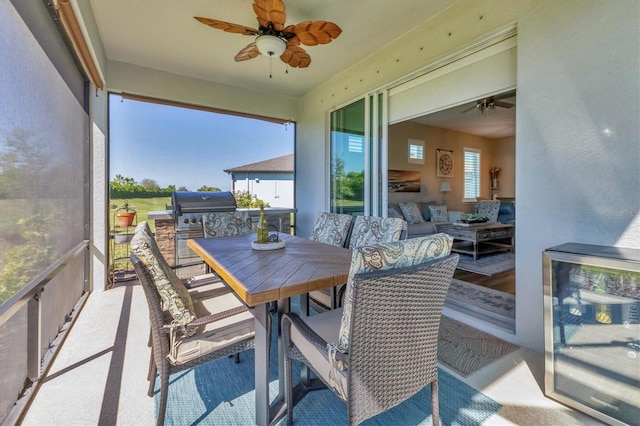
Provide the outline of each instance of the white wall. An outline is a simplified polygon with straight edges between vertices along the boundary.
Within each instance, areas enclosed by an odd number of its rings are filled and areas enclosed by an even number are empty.
[[[287,120],[296,121],[298,103],[297,99],[285,96],[281,96],[215,83],[121,62],[113,61],[108,61],[107,72],[107,86],[109,90],[118,93],[122,92],[147,96],[161,99],[172,100],[198,105]]]
[[[108,244],[108,185],[107,149],[108,129],[107,119],[108,99],[107,93],[103,91],[96,92],[94,87],[90,92],[96,94],[89,97],[91,122],[90,127],[90,155],[91,167],[90,188],[91,224],[91,238],[92,244],[90,248],[91,260],[91,283],[93,290],[100,291],[107,289],[107,276],[109,267]]]
[[[328,169],[318,159],[328,157],[325,133],[327,126],[327,111],[331,108],[352,102],[358,97],[384,86],[487,37],[487,35],[512,26],[520,15],[532,6],[536,1],[491,0],[480,2],[472,0],[462,0],[394,42],[381,48],[378,52],[315,89],[301,99],[298,112],[296,158],[296,201],[299,211],[297,215],[297,231],[299,235],[309,235],[316,212],[328,209],[328,189],[318,183],[328,181]],[[300,206],[306,207],[301,211]]]
[[[309,234],[316,211],[328,209],[327,187],[327,168],[317,158],[327,158],[325,132],[328,109],[342,104],[475,42],[489,34],[517,22],[518,34],[518,105],[516,139],[516,195],[518,206],[517,249],[517,304],[516,335],[502,337],[543,352],[543,328],[541,254],[545,248],[567,241],[640,248],[640,224],[638,219],[640,176],[638,59],[639,45],[638,37],[639,3],[635,0],[610,0],[484,1],[462,0],[452,7],[402,38],[301,98],[297,131],[296,170],[305,172],[297,173],[297,231],[299,235]],[[605,137],[605,126],[614,133]]]
[[[235,191],[247,191],[259,199],[264,201],[272,207],[279,207],[294,208],[294,187],[293,174],[291,174],[291,179],[274,179],[266,173],[262,173],[257,181],[253,176],[242,179],[239,175],[239,178],[233,182],[233,187]]]
[[[518,96],[516,144],[517,253],[516,266],[517,296],[517,334],[526,338],[529,345],[541,351],[543,346],[541,253],[546,248],[566,242],[572,242],[640,248],[640,203],[639,64],[640,40],[639,36],[640,4],[637,0],[604,1],[590,0],[546,1],[519,21],[518,50]]]

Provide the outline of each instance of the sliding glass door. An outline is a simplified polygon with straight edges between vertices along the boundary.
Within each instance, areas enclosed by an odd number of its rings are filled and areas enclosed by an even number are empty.
[[[383,122],[385,105],[384,93],[378,93],[369,95],[350,104],[330,112],[330,211],[340,213],[355,215],[382,215],[381,205],[386,198],[386,191],[381,191],[386,181],[386,122]]]

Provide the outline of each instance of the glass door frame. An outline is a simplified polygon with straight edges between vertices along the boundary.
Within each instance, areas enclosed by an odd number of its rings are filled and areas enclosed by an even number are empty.
[[[337,212],[335,207],[331,201],[332,195],[333,177],[332,173],[333,147],[332,132],[333,128],[332,117],[333,113],[361,101],[364,101],[363,123],[364,157],[363,163],[364,169],[364,186],[363,191],[364,199],[363,214],[367,216],[387,216],[387,209],[382,207],[387,205],[388,199],[387,185],[388,179],[388,90],[379,90],[348,101],[327,111],[326,129],[327,141],[326,173],[328,184],[326,188],[326,211]]]

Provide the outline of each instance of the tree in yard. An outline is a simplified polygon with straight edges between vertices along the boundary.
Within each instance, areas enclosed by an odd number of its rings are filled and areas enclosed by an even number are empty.
[[[144,188],[145,190],[150,191],[155,191],[160,189],[160,188],[156,181],[152,179],[145,178],[140,182],[140,186]]]
[[[202,186],[196,191],[213,192],[221,192],[221,190],[220,188],[211,186],[204,185]]]
[[[256,197],[252,196],[249,191],[238,191],[233,193],[236,200],[237,208],[251,208],[266,207],[270,207],[270,205],[262,200],[261,200]]]

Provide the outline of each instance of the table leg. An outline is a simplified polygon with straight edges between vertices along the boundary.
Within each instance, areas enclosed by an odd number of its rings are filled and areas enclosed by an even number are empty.
[[[474,261],[477,261],[478,255],[478,244],[475,240],[473,243],[473,253]]]
[[[284,363],[285,356],[284,351],[284,346],[282,343],[282,339],[280,319],[284,313],[290,312],[290,299],[282,299],[277,301],[278,323],[277,325],[278,363],[279,393],[271,405],[267,405],[268,409],[268,414],[264,423],[257,422],[258,425],[272,425],[277,423],[280,419],[286,415],[286,405],[284,399],[284,391],[285,383],[283,379]],[[256,348],[256,370],[257,368],[258,358],[257,347]],[[262,386],[266,386],[267,394],[269,385],[268,381]],[[257,396],[258,383],[256,378],[256,394]],[[258,418],[256,414],[256,421]]]
[[[269,408],[269,344],[268,339],[269,335],[268,331],[269,323],[267,316],[270,315],[267,303],[254,307],[255,323],[255,411],[256,425],[263,426],[269,425],[270,421]]]

